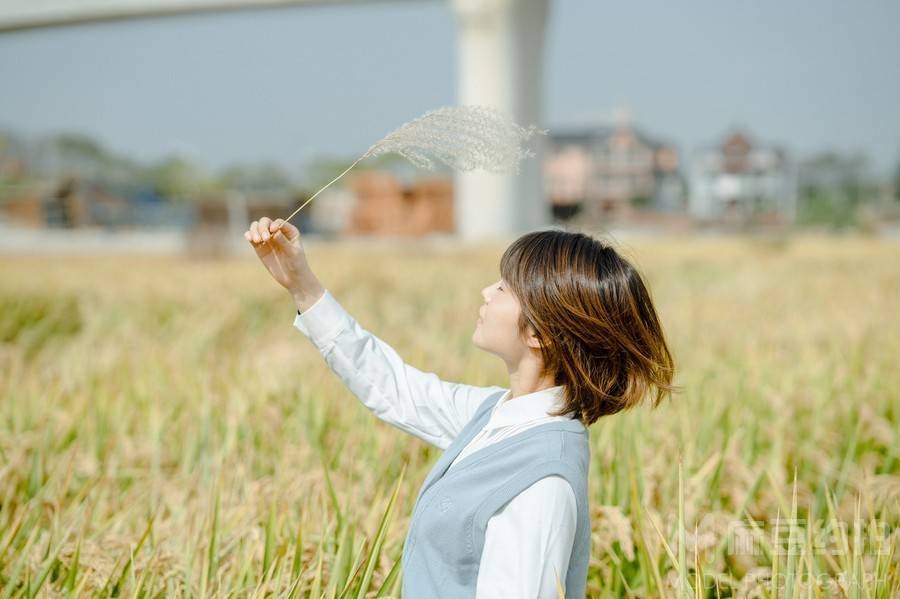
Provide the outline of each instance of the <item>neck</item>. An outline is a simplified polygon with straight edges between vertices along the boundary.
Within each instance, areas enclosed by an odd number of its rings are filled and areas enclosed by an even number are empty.
[[[510,393],[506,401],[525,395],[556,386],[554,380],[548,376],[540,377],[541,364],[530,361],[526,361],[509,371],[510,381]]]

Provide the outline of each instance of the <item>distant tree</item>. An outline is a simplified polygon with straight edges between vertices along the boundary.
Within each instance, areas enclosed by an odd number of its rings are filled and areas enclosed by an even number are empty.
[[[136,161],[124,156],[116,155],[108,156],[102,177],[112,182],[124,184],[139,184],[147,179],[146,168]]]
[[[900,161],[899,159],[895,168],[893,179],[894,195],[894,200],[900,201]]]
[[[318,156],[308,161],[305,166],[305,181],[313,188],[317,189],[323,186],[337,176],[352,164],[356,158],[344,158],[332,156]]]
[[[93,160],[97,162],[102,162],[106,159],[107,154],[102,145],[91,137],[87,135],[79,133],[65,133],[55,136],[53,141],[61,153],[70,156]]]
[[[20,159],[23,158],[24,143],[22,139],[12,131],[0,130],[0,155],[9,158],[15,157]]]
[[[845,155],[834,152],[825,152],[814,156],[800,164],[798,219],[799,224],[827,224],[837,229],[857,225],[856,216],[861,205],[876,198],[876,186],[869,172],[869,163],[867,157],[860,153]]]
[[[245,193],[276,194],[282,194],[291,193],[294,189],[294,184],[284,171],[277,165],[270,163],[264,163],[255,165],[231,165],[222,170],[219,176],[220,183],[227,189],[239,190]]]
[[[65,174],[78,176],[80,178],[100,178],[105,171],[111,157],[99,142],[86,134],[78,133],[63,133],[51,137],[42,147],[49,162],[48,166],[55,175]]]
[[[196,169],[185,157],[175,155],[167,157],[155,163],[148,168],[147,173],[148,182],[161,194],[172,200],[184,200],[195,192],[200,177]]]
[[[631,205],[637,208],[645,208],[649,207],[652,203],[652,197],[645,194],[633,196],[630,200]]]
[[[12,193],[15,184],[21,183],[27,176],[23,167],[25,161],[24,144],[18,136],[8,131],[0,131],[0,202]]]

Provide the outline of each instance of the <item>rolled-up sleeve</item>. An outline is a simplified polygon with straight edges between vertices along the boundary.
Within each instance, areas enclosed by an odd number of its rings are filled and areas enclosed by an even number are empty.
[[[361,326],[326,289],[322,296],[307,310],[295,316],[294,326],[310,339],[332,370],[365,407],[380,419],[442,449],[447,447],[471,418],[478,407],[490,395],[505,388],[497,386],[475,386],[441,380],[437,374],[420,370],[406,363],[390,345]]]

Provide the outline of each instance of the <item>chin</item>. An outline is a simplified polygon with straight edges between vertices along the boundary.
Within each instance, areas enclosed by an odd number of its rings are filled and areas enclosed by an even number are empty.
[[[489,353],[493,353],[490,348],[485,346],[476,339],[476,335],[473,335],[472,340],[473,345],[477,348],[485,352]]]
[[[479,343],[478,338],[478,332],[477,330],[472,334],[471,338],[472,344],[476,347],[480,349],[484,349],[484,347]]]

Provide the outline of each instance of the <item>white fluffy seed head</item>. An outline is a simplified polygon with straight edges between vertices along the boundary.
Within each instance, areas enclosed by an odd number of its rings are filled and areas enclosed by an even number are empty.
[[[428,169],[434,169],[436,159],[455,169],[466,171],[480,169],[496,173],[519,172],[519,163],[523,158],[535,156],[534,152],[523,146],[533,135],[549,133],[533,125],[526,128],[515,123],[498,110],[485,106],[470,105],[454,107],[444,107],[432,110],[413,120],[405,123],[374,144],[359,158],[345,170],[317,191],[284,220],[288,221],[324,190],[337,181],[363,159],[390,152],[398,153],[417,167]]]
[[[534,152],[523,146],[533,135],[548,133],[533,126],[523,127],[513,122],[498,110],[485,106],[457,106],[432,110],[413,120],[405,123],[369,148],[362,158],[390,152],[397,152],[419,168],[433,169],[435,158],[455,169],[468,170],[481,169],[496,173],[519,172],[519,162],[524,158],[534,156]]]

